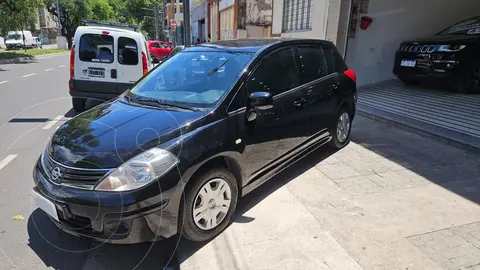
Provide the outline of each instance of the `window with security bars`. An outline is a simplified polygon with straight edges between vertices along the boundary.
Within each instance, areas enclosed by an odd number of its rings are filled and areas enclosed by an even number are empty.
[[[282,32],[293,32],[299,30],[312,30],[312,19],[311,17],[313,8],[312,4],[312,0],[284,0],[283,21]]]

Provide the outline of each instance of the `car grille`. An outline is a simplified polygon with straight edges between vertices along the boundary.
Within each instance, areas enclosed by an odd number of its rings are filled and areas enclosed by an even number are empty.
[[[437,50],[437,45],[421,45],[407,44],[405,45],[401,45],[399,51],[404,52],[427,53],[431,53]]]
[[[90,189],[102,178],[111,170],[105,169],[89,169],[73,168],[62,165],[54,160],[45,152],[42,158],[42,165],[46,174],[47,174],[50,181],[56,184],[62,184],[79,188]]]

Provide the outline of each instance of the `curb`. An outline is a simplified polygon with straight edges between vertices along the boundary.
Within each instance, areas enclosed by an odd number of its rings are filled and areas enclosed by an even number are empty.
[[[20,57],[22,58],[8,59],[2,59],[0,60],[0,64],[4,64],[19,63],[30,62],[36,59],[34,58],[36,57]]]
[[[59,52],[61,53],[57,53],[45,54],[36,56],[28,57],[24,57],[12,59],[2,59],[0,60],[0,64],[9,64],[20,63],[31,62],[37,59],[40,59],[45,58],[51,56],[67,55],[70,53],[68,52]]]
[[[369,107],[361,104],[357,104],[357,114],[373,120],[379,122],[391,125],[396,127],[416,134],[425,137],[467,150],[476,153],[480,153],[480,142],[478,138],[436,126],[426,123],[421,122],[401,116]]]

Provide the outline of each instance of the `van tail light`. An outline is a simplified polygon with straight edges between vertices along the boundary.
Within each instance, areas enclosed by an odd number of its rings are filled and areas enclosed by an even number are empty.
[[[352,81],[356,82],[356,75],[354,71],[350,69],[348,69],[344,71],[344,74],[352,80]]]
[[[146,75],[148,72],[148,66],[147,57],[145,53],[143,51],[142,53],[142,61],[143,71],[143,75]]]
[[[73,45],[71,50],[70,57],[70,79],[73,79],[74,77],[74,69],[75,53],[75,46]]]

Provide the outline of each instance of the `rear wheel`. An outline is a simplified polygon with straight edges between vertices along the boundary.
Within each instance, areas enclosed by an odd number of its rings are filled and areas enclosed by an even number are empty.
[[[236,181],[232,173],[225,169],[212,169],[196,179],[192,179],[195,183],[187,189],[185,193],[184,202],[180,209],[179,220],[179,227],[183,237],[196,242],[202,242],[212,239],[224,230],[231,220],[236,207],[238,195],[238,189]]]
[[[86,104],[86,99],[84,98],[72,98],[72,102],[73,108],[76,112],[83,112],[85,110]]]
[[[336,121],[336,126],[331,130],[332,135],[332,139],[329,144],[332,148],[336,149],[340,149],[346,146],[350,142],[351,124],[352,120],[350,112],[346,108],[342,108],[337,116]]]

